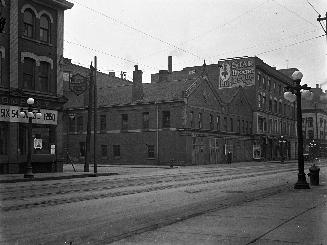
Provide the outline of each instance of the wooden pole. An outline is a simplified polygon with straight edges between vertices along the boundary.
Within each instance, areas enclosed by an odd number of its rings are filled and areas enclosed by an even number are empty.
[[[94,157],[94,174],[97,174],[97,170],[96,153],[96,148],[97,140],[96,142],[97,130],[97,79],[97,56],[95,56],[94,59],[94,66],[95,64],[93,76],[94,80],[93,82],[94,96]]]

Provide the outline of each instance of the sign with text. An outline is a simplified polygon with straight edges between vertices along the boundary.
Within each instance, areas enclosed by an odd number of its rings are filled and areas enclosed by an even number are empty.
[[[240,58],[242,59],[237,59],[221,61],[220,60],[219,65],[221,65],[219,75],[219,88],[228,88],[242,86],[242,87],[247,86],[253,86],[255,83],[255,68],[254,59],[252,58]]]
[[[87,90],[88,82],[88,78],[80,74],[76,74],[72,76],[69,83],[70,86],[70,90],[76,94],[78,96],[82,94]]]
[[[28,122],[28,118],[27,116],[21,117],[19,114],[21,107],[15,106],[4,105],[0,105],[0,121],[11,122],[29,123]],[[42,117],[38,120],[35,115],[33,119],[32,120],[33,123],[38,124],[46,124],[57,125],[57,123],[58,111],[41,109]],[[28,107],[26,107],[22,109],[26,112],[28,111]]]
[[[42,139],[34,138],[34,149],[42,149]]]

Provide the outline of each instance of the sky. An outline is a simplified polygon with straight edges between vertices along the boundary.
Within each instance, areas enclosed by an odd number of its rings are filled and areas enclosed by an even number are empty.
[[[65,12],[64,37],[64,57],[72,59],[73,63],[88,67],[97,55],[97,68],[102,72],[114,71],[119,78],[121,71],[127,72],[127,79],[132,80],[135,64],[143,71],[143,82],[151,82],[151,74],[156,73],[160,70],[168,69],[168,56],[172,55],[173,71],[181,70],[186,67],[202,65],[205,59],[206,64],[217,64],[219,59],[246,56],[257,56],[269,65],[280,69],[296,67],[303,73],[302,82],[314,87],[319,83],[323,90],[327,90],[327,39],[324,31],[317,20],[319,12],[324,18],[327,8],[327,0],[321,0],[148,0],[121,0],[117,1],[99,0],[67,0],[75,4],[73,8]],[[321,24],[325,27],[325,21]]]

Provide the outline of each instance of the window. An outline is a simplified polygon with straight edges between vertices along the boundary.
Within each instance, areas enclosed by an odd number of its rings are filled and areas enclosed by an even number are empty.
[[[262,78],[261,74],[258,74],[257,78],[258,80],[258,84],[260,88],[262,84],[261,83],[262,80],[260,79]]]
[[[2,65],[3,63],[2,58],[3,56],[1,50],[0,52],[0,85],[4,83],[3,79],[2,70]]]
[[[323,127],[323,120],[324,119],[320,118],[320,127]]]
[[[155,158],[154,145],[147,145],[148,149],[148,158]]]
[[[263,77],[262,80],[262,84],[264,89],[266,89],[265,77]]]
[[[190,113],[190,127],[193,128],[194,126],[194,113],[192,110]]]
[[[266,107],[266,97],[264,94],[262,97],[262,106],[264,110]]]
[[[143,129],[149,129],[149,112],[144,112],[143,115]]]
[[[224,130],[227,131],[227,117],[224,117]]]
[[[214,128],[214,120],[213,122],[214,118],[213,120],[213,116],[214,115],[210,114],[210,129],[213,130]]]
[[[274,100],[274,111],[272,112],[277,113],[278,112],[277,109],[277,100]]]
[[[35,62],[33,59],[29,58],[25,58],[24,60],[23,67],[23,88],[30,89],[35,89]]]
[[[242,120],[242,133],[245,133],[245,127],[244,120]]]
[[[281,113],[282,115],[282,104],[283,103],[279,102],[279,109],[278,107],[279,111],[278,109],[280,115]]]
[[[8,123],[6,123],[0,122],[0,155],[7,155],[8,153],[8,145],[9,133],[8,135],[9,130]]]
[[[202,113],[199,113],[198,116],[198,128],[201,129],[202,127]]]
[[[101,145],[101,156],[103,157],[107,157],[107,152],[108,154],[107,149],[107,145]]]
[[[107,128],[106,123],[106,115],[100,115],[100,131],[102,131],[106,130],[106,126]]]
[[[76,121],[74,116],[73,118],[69,118],[69,131],[71,132],[75,132],[76,128]]]
[[[120,153],[120,145],[113,145],[113,154],[114,158],[119,158],[121,156]]]
[[[240,128],[240,119],[238,119],[237,122],[237,132],[240,133],[241,133]]]
[[[170,111],[163,111],[162,114],[162,124],[163,128],[169,128],[170,126]]]
[[[219,132],[220,128],[220,116],[217,116],[216,121],[217,125],[217,129]]]
[[[273,112],[272,111],[272,99],[269,99],[269,111]]]
[[[286,106],[288,105],[284,104],[283,107],[284,107],[284,111],[283,111],[286,116],[287,113],[287,107]]]
[[[121,117],[122,122],[121,129],[123,130],[127,130],[128,128],[128,114],[122,114]]]
[[[48,18],[44,15],[42,15],[40,19],[40,39],[41,41],[49,43],[50,41],[50,22]]]
[[[258,119],[258,127],[259,131],[263,132],[264,130],[264,118],[259,116]]]
[[[49,81],[50,67],[49,63],[45,62],[40,62],[40,67],[39,84],[39,90],[42,92],[49,92]]]
[[[261,94],[258,94],[258,107],[261,108],[262,104],[261,105],[262,99],[262,98]]]
[[[30,10],[26,10],[24,13],[24,31],[23,36],[31,38],[35,37],[34,36],[34,31],[35,21],[35,17],[32,11]]]
[[[312,117],[308,117],[307,120],[307,126],[309,127],[313,127],[313,118]]]
[[[68,82],[69,84],[71,77],[71,73],[69,72],[63,72],[63,80],[64,82]]]
[[[86,149],[86,143],[84,142],[79,142],[80,150],[80,156],[85,157]]]
[[[78,116],[77,119],[77,132],[83,132],[83,116]]]
[[[271,81],[269,77],[268,76],[267,83],[267,90],[270,90],[271,85]]]
[[[314,138],[314,134],[313,130],[308,130],[308,137],[309,139],[313,139]]]
[[[246,132],[244,133],[249,133],[249,130],[248,132],[249,128],[249,124],[247,120],[246,123]]]
[[[234,127],[233,122],[233,118],[230,118],[230,131],[233,132],[234,130],[234,128],[233,125]]]

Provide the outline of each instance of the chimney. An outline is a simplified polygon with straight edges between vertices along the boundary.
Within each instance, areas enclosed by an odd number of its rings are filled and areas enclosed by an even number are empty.
[[[115,72],[109,72],[108,76],[109,74],[109,77],[115,77]]]
[[[138,70],[138,65],[135,65],[135,71],[133,71],[133,78],[132,95],[132,99],[133,101],[142,100],[144,95],[143,91],[142,78],[142,70]]]
[[[172,73],[172,56],[168,56],[168,72],[171,73]]]
[[[319,84],[316,84],[316,88],[319,88]]]
[[[159,78],[158,82],[160,83],[166,81],[168,81],[168,78],[169,74],[168,70],[159,70]]]

